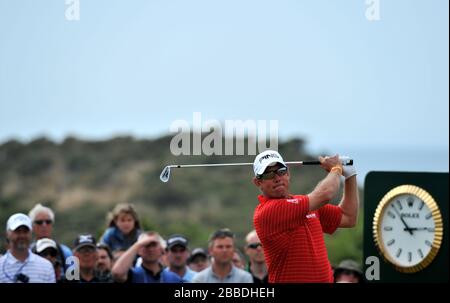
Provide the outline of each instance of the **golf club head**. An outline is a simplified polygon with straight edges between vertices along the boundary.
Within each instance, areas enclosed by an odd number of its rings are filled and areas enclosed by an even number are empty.
[[[167,183],[169,181],[170,175],[170,166],[166,166],[163,170],[160,175],[160,180],[165,183]]]

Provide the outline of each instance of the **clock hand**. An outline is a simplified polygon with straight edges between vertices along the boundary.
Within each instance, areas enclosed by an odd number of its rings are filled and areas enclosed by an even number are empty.
[[[393,208],[397,214],[400,218],[405,227],[404,230],[409,232],[412,236],[413,234],[413,233],[412,229],[408,226],[403,218],[393,204],[392,203]]]
[[[404,228],[405,231],[410,230],[414,231],[415,230],[428,230],[432,228],[426,227],[412,227],[410,228]]]

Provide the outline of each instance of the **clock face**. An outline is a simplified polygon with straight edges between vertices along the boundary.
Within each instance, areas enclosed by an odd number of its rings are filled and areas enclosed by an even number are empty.
[[[387,261],[393,264],[397,270],[404,272],[415,272],[421,270],[429,264],[436,255],[442,240],[442,219],[436,203],[430,195],[422,189],[411,185],[403,185],[392,190],[384,197],[378,206],[374,220],[374,233],[375,241],[381,253]]]
[[[390,258],[400,265],[406,267],[416,265],[422,261],[430,252],[434,238],[435,225],[431,211],[425,202],[412,195],[403,194],[396,197],[387,204],[383,215],[381,219],[381,239],[385,249]]]

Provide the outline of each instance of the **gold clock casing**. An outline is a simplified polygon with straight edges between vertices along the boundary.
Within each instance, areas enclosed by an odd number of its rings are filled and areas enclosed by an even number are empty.
[[[403,273],[414,273],[424,269],[431,263],[437,254],[441,245],[443,237],[443,223],[441,214],[438,205],[432,196],[426,190],[414,185],[401,185],[392,189],[387,193],[385,195],[379,203],[376,209],[373,220],[373,234],[375,245],[378,249],[380,253],[386,261],[393,265],[396,270]],[[381,219],[390,201],[396,197],[405,194],[414,195],[425,203],[430,210],[435,224],[434,238],[430,252],[424,257],[422,261],[415,265],[407,267],[399,264],[388,254],[382,240],[381,231]]]

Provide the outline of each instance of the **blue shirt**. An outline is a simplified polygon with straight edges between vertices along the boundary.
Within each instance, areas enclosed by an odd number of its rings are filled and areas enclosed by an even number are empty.
[[[57,245],[59,245],[63,253],[64,260],[73,255],[71,249],[65,245],[60,243],[57,243]]]
[[[135,267],[130,270],[128,274],[128,278],[127,282],[136,283],[182,283],[183,281],[179,276],[172,272],[163,270],[163,268],[157,273],[155,274],[141,265],[142,266]]]
[[[192,270],[188,267],[186,265],[186,270],[185,274],[181,277],[180,277],[183,282],[192,282],[193,277],[198,273]],[[171,271],[170,270],[167,266],[164,270],[175,274],[179,277],[177,274]]]
[[[140,230],[132,231],[130,235],[126,236],[121,232],[119,228],[115,227],[109,227],[104,233],[100,240],[100,242],[108,245],[112,251],[124,249],[125,250],[132,246],[137,240],[141,232]]]

